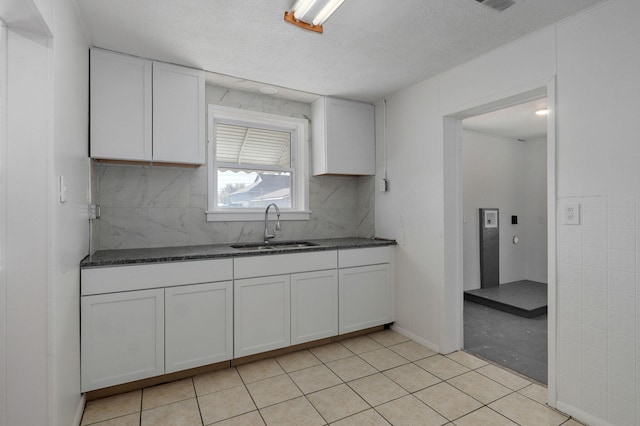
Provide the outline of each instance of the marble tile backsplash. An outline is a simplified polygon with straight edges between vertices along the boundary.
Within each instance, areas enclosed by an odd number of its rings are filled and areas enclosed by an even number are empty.
[[[98,197],[101,208],[98,249],[131,248],[258,241],[263,237],[264,222],[207,222],[205,215],[207,204],[207,179],[206,168],[188,169],[172,167],[159,167],[108,165],[97,163]],[[373,237],[373,177],[349,177],[323,176],[310,178],[309,188],[311,218],[307,221],[286,221],[277,236],[281,240],[306,238]]]

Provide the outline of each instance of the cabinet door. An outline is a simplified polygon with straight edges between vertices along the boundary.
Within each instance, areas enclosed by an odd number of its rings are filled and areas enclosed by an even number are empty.
[[[291,276],[291,344],[297,344],[337,335],[338,331],[338,279],[336,270],[328,270],[306,273],[295,274]]]
[[[328,97],[316,100],[312,106],[313,124],[312,128],[313,158],[313,175],[332,174],[361,175],[375,175],[375,117],[373,105]]]
[[[388,323],[392,321],[392,301],[390,271],[389,264],[382,264],[369,266],[339,269],[339,333],[342,334]]]
[[[200,164],[205,164],[205,94],[204,71],[168,64],[154,62],[153,67],[153,160],[159,162],[170,162]]]
[[[216,283],[209,283],[165,288],[165,374],[227,360],[233,358],[232,300],[232,281]]]
[[[81,358],[82,392],[106,387],[164,374],[164,305],[162,289],[154,289],[110,294],[87,296],[81,298],[82,329],[81,334]]]
[[[90,55],[90,156],[94,158],[109,159],[151,161],[152,155],[152,63],[147,60],[92,48]]]
[[[235,358],[285,347],[290,345],[290,276],[286,275],[236,280],[234,284],[234,354]]]

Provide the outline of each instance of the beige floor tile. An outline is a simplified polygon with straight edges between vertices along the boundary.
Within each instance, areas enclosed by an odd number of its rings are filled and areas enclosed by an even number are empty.
[[[441,355],[436,355],[415,362],[415,364],[424,369],[430,373],[443,380],[447,380],[451,378],[467,372],[470,370],[466,367]]]
[[[522,395],[526,396],[535,401],[542,404],[546,404],[548,400],[548,389],[545,387],[535,383],[532,384],[518,391]]]
[[[489,405],[490,408],[501,414],[522,426],[533,426],[546,425],[552,426],[560,425],[569,418],[552,409],[517,393],[513,393]]]
[[[271,358],[245,364],[235,367],[245,383],[250,383],[270,377],[278,376],[284,373],[284,371],[276,361],[275,359]]]
[[[256,410],[256,406],[244,385],[200,396],[197,396],[204,424],[207,425],[223,420]]]
[[[413,425],[429,426],[434,425],[443,425],[449,421],[429,407],[410,394],[405,397],[389,402],[378,407],[375,409],[389,422],[394,426]]]
[[[337,376],[328,368],[324,365],[319,365],[290,373],[290,377],[302,391],[305,394],[307,394],[331,387],[342,383],[342,380]]]
[[[392,351],[386,348],[384,348],[365,353],[358,355],[364,360],[378,370],[381,371],[387,370],[395,367],[409,363],[409,361]]]
[[[298,388],[288,375],[284,374],[283,375],[272,377],[247,384],[247,388],[258,408],[262,408],[301,396],[303,395]]]
[[[382,331],[373,333],[368,335],[367,336],[385,347],[398,344],[404,342],[409,341],[410,339],[399,333],[389,329],[387,329]]]
[[[196,396],[192,378],[188,378],[186,379],[180,380],[143,389],[142,402],[142,410],[146,410],[168,404],[193,398]]]
[[[327,424],[316,410],[306,398],[302,397],[284,402],[261,409],[260,411],[267,425],[282,426],[299,426],[303,425],[308,426],[322,425]]]
[[[193,379],[196,392],[198,396],[223,390],[242,385],[244,385],[235,367],[232,367],[196,376]]]
[[[254,411],[216,423],[214,424],[217,426],[264,426],[265,424],[261,416],[258,411]]]
[[[345,347],[339,343],[332,343],[330,344],[321,346],[310,349],[311,352],[324,363],[326,363],[355,355]]]
[[[509,388],[513,390],[519,390],[531,384],[530,381],[508,371],[491,364],[487,365],[477,369],[476,371]]]
[[[101,422],[94,423],[90,426],[140,426],[140,412],[132,414],[125,416],[119,417]]]
[[[314,393],[306,396],[326,421],[330,423],[335,421],[355,414],[370,408],[368,404],[347,385],[343,384]]]
[[[449,420],[454,420],[482,407],[481,403],[462,392],[445,382],[436,385],[415,393],[414,395]]]
[[[176,425],[193,426],[203,425],[200,415],[196,398],[190,399],[161,406],[141,412],[141,426],[172,426]]]
[[[366,336],[360,336],[353,338],[349,339],[339,342],[352,352],[356,354],[359,354],[382,348],[383,346],[378,343],[370,338]]]
[[[389,349],[402,356],[410,361],[415,361],[435,355],[437,353],[413,341],[408,341],[406,342],[391,346],[389,346]]]
[[[120,417],[140,411],[141,407],[141,390],[127,393],[106,398],[90,401],[86,405],[81,424],[82,426],[118,417]]]
[[[441,382],[440,379],[414,364],[408,364],[388,370],[382,373],[411,393],[415,392]]]
[[[389,424],[384,418],[373,409],[370,409],[354,415],[341,420],[332,424],[332,426],[388,426]]]
[[[387,402],[401,397],[407,395],[407,391],[405,390],[390,379],[379,372],[378,374],[369,376],[349,382],[349,386],[354,390],[367,402],[374,407]]]
[[[484,404],[488,404],[511,393],[512,391],[504,386],[474,371],[469,372],[448,380],[448,383],[471,396]]]
[[[275,359],[286,372],[290,372],[299,370],[313,366],[321,364],[321,361],[313,355],[310,351],[306,350],[300,351],[281,356]]]
[[[479,358],[467,353],[463,351],[458,351],[445,355],[449,358],[471,369],[476,369],[480,367],[484,366],[489,363]]]
[[[585,426],[585,424],[579,422],[574,419],[571,419],[561,425],[564,426]]]
[[[467,415],[453,422],[457,426],[507,426],[517,426],[517,424],[513,422],[487,407],[484,407]]]
[[[325,364],[343,380],[346,382],[377,373],[377,370],[358,356],[354,356],[345,358]]]

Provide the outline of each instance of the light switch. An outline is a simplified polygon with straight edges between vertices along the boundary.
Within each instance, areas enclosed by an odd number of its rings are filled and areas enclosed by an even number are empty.
[[[64,176],[59,176],[59,199],[60,203],[65,203],[67,200],[67,194],[68,188],[67,188]]]
[[[580,225],[580,203],[575,204],[566,204],[564,207],[564,219],[563,223],[566,225]]]

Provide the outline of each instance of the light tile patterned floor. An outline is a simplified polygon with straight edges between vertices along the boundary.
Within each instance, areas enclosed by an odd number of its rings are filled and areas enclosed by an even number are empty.
[[[576,425],[580,424],[545,405],[546,388],[464,352],[440,355],[390,330],[386,330],[335,343],[185,379],[87,403],[81,425],[111,426],[214,425],[328,425],[473,425]]]

